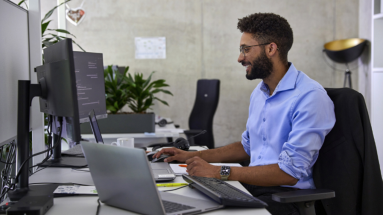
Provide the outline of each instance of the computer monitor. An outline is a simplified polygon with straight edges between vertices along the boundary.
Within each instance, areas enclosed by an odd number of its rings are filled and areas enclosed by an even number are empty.
[[[73,55],[72,43],[72,39],[65,39],[49,47],[44,50],[45,61],[44,65],[34,68],[37,74],[38,84],[31,84],[29,80],[18,80],[17,117],[17,159],[19,163],[22,163],[19,168],[16,178],[18,179],[17,189],[8,193],[9,197],[12,201],[22,198],[29,190],[28,186],[30,150],[29,151],[30,109],[31,102],[34,97],[40,97],[40,111],[48,114],[52,116],[53,122],[52,128],[55,128],[62,121],[62,129],[52,129],[53,134],[54,143],[61,143],[61,134],[65,134],[66,138],[70,139],[75,142],[79,142],[81,139],[76,84]],[[61,144],[56,145],[53,154],[53,159],[46,164],[49,166],[58,166],[62,165],[67,166],[85,166],[87,161],[83,158],[61,158]]]
[[[18,91],[17,80],[30,80],[29,74],[30,68],[29,48],[28,11],[9,1],[4,1],[0,0],[0,28],[2,32],[0,35],[0,75],[1,73],[0,83],[0,146],[2,146],[16,140],[17,132],[17,93]]]
[[[99,119],[107,117],[106,103],[105,96],[104,77],[103,56],[101,53],[79,52],[73,52],[74,64],[76,75],[76,81],[77,91],[79,110],[79,117],[80,123],[86,122],[90,121],[88,116],[90,112],[94,111],[95,116]]]
[[[39,83],[41,87],[42,95],[40,98],[40,111],[53,116],[53,124],[52,128],[53,136],[53,142],[56,143],[59,134],[59,130],[55,129],[59,124],[58,117],[62,117],[63,123],[61,130],[61,136],[72,142],[79,143],[81,140],[79,113],[79,108],[76,83],[75,64],[73,55],[72,40],[70,39],[65,39],[44,49],[44,65],[36,67],[37,77]],[[84,158],[74,157],[62,157],[61,154],[61,144],[53,150],[53,158],[40,166],[61,167],[81,167],[86,165],[86,161]]]
[[[43,95],[40,99],[40,111],[53,116],[63,117],[66,122],[64,125],[66,132],[62,136],[70,139],[74,142],[80,142],[81,140],[78,103],[77,96],[76,79],[73,54],[72,41],[70,38],[59,42],[45,49],[44,50],[44,65],[36,68],[38,82],[42,85]],[[57,131],[52,131],[57,135]]]

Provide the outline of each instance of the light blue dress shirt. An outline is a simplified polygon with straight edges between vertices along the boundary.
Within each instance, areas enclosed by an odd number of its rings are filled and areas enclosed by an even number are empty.
[[[242,134],[242,142],[245,152],[251,156],[251,162],[249,166],[260,166],[272,164],[278,164],[281,170],[299,180],[297,184],[291,187],[303,189],[314,189],[315,187],[312,177],[312,168],[318,156],[320,148],[322,147],[325,137],[331,130],[335,123],[334,107],[333,103],[322,86],[302,72],[297,70],[291,62],[290,67],[270,97],[268,86],[262,81],[252,92],[250,100],[249,115],[246,127],[246,131]]]

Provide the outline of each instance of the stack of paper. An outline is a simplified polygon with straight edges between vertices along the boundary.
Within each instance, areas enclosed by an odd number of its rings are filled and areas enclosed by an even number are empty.
[[[98,195],[96,190],[95,186],[85,186],[75,185],[71,186],[63,185],[59,185],[54,192],[54,194],[65,194],[88,195]]]

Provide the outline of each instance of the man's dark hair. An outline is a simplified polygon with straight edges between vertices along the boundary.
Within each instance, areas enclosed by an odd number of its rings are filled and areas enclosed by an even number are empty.
[[[245,17],[239,20],[237,27],[242,33],[251,33],[253,36],[260,44],[273,42],[277,44],[280,54],[281,61],[287,64],[287,52],[291,49],[293,42],[293,33],[291,28],[289,24],[286,19],[278,15],[271,13],[256,13]]]

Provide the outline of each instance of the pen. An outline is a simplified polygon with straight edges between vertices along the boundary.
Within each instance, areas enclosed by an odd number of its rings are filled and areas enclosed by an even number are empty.
[[[182,167],[187,167],[187,165],[181,164],[181,165],[178,166]]]
[[[162,184],[156,184],[157,187],[169,187],[184,186],[189,184],[187,183],[164,183]]]

